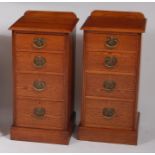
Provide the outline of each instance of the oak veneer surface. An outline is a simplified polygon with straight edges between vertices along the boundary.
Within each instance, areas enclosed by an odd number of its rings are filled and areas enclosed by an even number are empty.
[[[102,11],[94,11],[88,18],[82,27],[83,30],[90,30],[105,31],[116,32],[114,31],[125,32],[135,32],[140,33],[145,31],[145,26],[146,20],[143,14],[138,12],[124,12],[122,15],[122,12],[118,12]]]
[[[64,100],[64,80],[63,76],[51,75],[45,74],[41,73],[43,74],[24,73],[20,74],[16,73],[16,95],[19,96],[24,96],[40,98],[46,98],[50,100]],[[36,91],[36,90],[33,85],[34,81],[38,81],[36,80],[40,81],[44,81],[46,85],[44,89],[45,90],[40,91]]]
[[[134,98],[135,97],[136,87],[136,80],[134,76],[126,75],[121,75],[107,74],[102,74],[98,73],[94,74],[87,73],[85,76],[86,80],[85,82],[86,90],[85,95],[88,96],[108,97],[121,98],[130,99],[130,100]],[[115,88],[111,92],[104,90],[103,85],[105,80],[114,80],[116,84]]]
[[[11,130],[11,139],[53,143],[68,144],[73,128],[75,115],[73,109],[73,88],[74,50],[75,30],[75,26],[78,20],[74,13],[68,12],[58,12],[36,11],[27,11],[17,22],[10,27],[12,31],[13,55],[14,93],[13,91],[14,99],[14,109],[13,113],[14,117],[13,124]]]
[[[133,117],[133,109],[131,105],[133,105],[133,102],[125,101],[116,101],[118,100],[113,101],[109,99],[110,100],[100,99],[94,99],[86,98],[86,109],[85,119],[85,123],[87,127],[96,127],[105,128],[120,129],[124,128],[128,129],[132,129],[133,125],[132,123]],[[112,107],[116,109],[116,112],[114,118],[111,118],[111,120],[103,118],[102,109],[105,107]]]
[[[16,67],[19,72],[33,72],[31,71],[38,72],[43,72],[59,74],[61,75],[64,71],[64,66],[63,68],[64,60],[64,55],[60,53],[48,53],[32,52],[16,52]],[[33,62],[34,62],[35,58],[38,58],[36,57],[41,57],[45,58],[46,62],[46,63],[43,68],[39,68],[36,66],[35,66]],[[24,59],[21,58],[25,57],[24,58]],[[24,71],[23,69],[24,67]]]
[[[114,48],[116,49],[110,49],[110,51],[115,50],[115,51],[124,52],[134,52],[138,50],[138,41],[139,37],[140,36],[131,34],[127,34],[121,33],[123,34],[114,33],[110,33],[113,37],[119,38],[119,41],[117,47]],[[109,50],[105,45],[104,43],[109,35],[109,33],[92,33],[87,32],[85,35],[86,40],[87,40],[86,48],[89,52],[89,50],[94,51],[101,51],[105,50],[109,51]]]
[[[67,33],[71,32],[74,28],[78,20],[75,14],[71,12],[56,12],[38,11],[27,11],[24,15],[24,16],[20,18],[18,21],[9,28],[13,30],[32,31],[39,32],[41,31],[44,32],[54,32]]]
[[[61,34],[57,35],[51,35],[47,34],[49,35],[37,34],[17,34],[15,37],[15,47],[17,51],[31,51],[35,52],[33,51],[38,51],[38,49],[35,48],[32,43],[33,43],[32,41],[33,39],[38,37],[40,38],[44,38],[45,42],[45,46],[44,48],[39,50],[40,51],[43,50],[45,52],[51,52],[58,51],[56,52],[63,51],[64,51],[65,47],[65,37],[62,35]],[[22,44],[21,42],[22,39]]]
[[[81,110],[81,121],[78,130],[78,139],[83,140],[117,143],[132,144],[137,144],[138,128],[139,115],[137,111],[138,95],[139,75],[141,44],[141,33],[145,31],[145,26],[146,20],[143,14],[138,12],[126,12],[104,11],[97,10],[92,12],[84,24],[81,29],[84,30],[84,34],[83,69],[83,84]]]
[[[63,110],[65,107],[62,102],[57,102],[59,101],[53,102],[54,101],[41,100],[25,98],[21,98],[19,97],[16,103],[17,104],[16,115],[15,125],[18,126],[31,128],[50,129],[64,129],[64,121],[65,115],[61,115],[64,113]],[[46,114],[44,118],[38,118],[31,112],[37,107],[44,107],[46,110]]]
[[[107,51],[103,53],[102,51],[98,52],[93,52],[91,51],[87,53],[86,60],[86,65],[85,63],[86,70],[94,72],[99,72],[104,71],[106,72],[107,70],[112,73],[114,72],[115,73],[121,72],[126,73],[130,73],[131,75],[135,75],[136,71],[137,57],[137,53],[135,56],[135,53],[125,53],[127,52],[119,53],[112,53]],[[103,60],[107,57],[113,57],[117,58],[117,62],[115,66],[113,67],[116,69],[109,68],[106,66],[104,61]]]

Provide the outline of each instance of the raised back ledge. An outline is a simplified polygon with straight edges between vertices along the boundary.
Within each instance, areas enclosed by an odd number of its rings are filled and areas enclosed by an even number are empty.
[[[74,15],[76,14],[72,12],[68,12],[54,11],[39,11],[35,10],[37,11],[33,10],[29,10],[25,12],[24,15],[24,16],[39,17],[37,16],[42,17],[49,17],[53,18],[51,17],[64,18],[73,18],[78,19],[76,15]]]
[[[73,31],[79,19],[77,17],[73,12],[69,12],[53,11],[41,11],[29,10],[25,12],[23,16],[18,19],[14,24],[10,26],[9,30],[17,31],[21,31],[26,32],[24,31],[35,32],[48,32],[65,33],[69,33]]]
[[[99,10],[95,10],[91,12],[91,16],[98,16],[99,17],[100,16],[109,17],[113,16],[111,17],[119,17],[117,16],[121,17],[124,17],[138,19],[145,19],[145,17],[143,13],[139,12],[133,12],[119,11],[105,11]]]

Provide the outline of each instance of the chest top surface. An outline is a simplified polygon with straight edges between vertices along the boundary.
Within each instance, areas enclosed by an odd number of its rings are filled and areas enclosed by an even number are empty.
[[[102,11],[96,10],[92,12],[90,16],[89,16],[84,24],[81,29],[89,31],[102,31],[119,32],[128,32],[141,33],[145,31],[145,28],[146,20],[143,14],[139,12],[126,12],[108,11]]]
[[[41,32],[53,32],[64,33],[68,33],[72,32],[78,20],[78,19],[74,13],[70,12],[58,12],[40,11],[26,11],[24,15],[11,26],[10,29],[16,31],[24,31]]]

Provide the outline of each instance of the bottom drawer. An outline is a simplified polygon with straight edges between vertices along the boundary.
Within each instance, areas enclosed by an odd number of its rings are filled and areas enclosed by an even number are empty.
[[[133,128],[133,115],[134,113],[133,108],[133,104],[132,102],[122,101],[114,101],[98,99],[86,99],[85,102],[85,118],[84,120],[85,126],[92,127],[112,128],[118,128],[129,129]]]
[[[51,129],[64,129],[65,113],[64,108],[65,110],[64,103],[62,102],[56,102],[39,100],[27,99],[23,99],[19,98],[21,99],[17,99],[15,107],[15,125],[17,126],[34,128]]]

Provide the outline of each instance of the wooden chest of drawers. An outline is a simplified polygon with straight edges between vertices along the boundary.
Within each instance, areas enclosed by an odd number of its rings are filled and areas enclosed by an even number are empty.
[[[85,140],[107,142],[130,144],[137,144],[137,138],[139,115],[137,111],[139,70],[141,41],[141,33],[145,31],[145,19],[143,14],[135,12],[121,12],[99,11],[94,11],[87,19],[82,28],[84,31],[84,54],[83,77],[83,87],[81,111],[81,121],[78,130],[78,139]]]
[[[34,11],[27,11],[16,23],[12,25],[10,29],[13,31],[13,63],[14,85],[14,121],[11,130],[11,139],[20,140],[43,142],[53,143],[68,144],[71,135],[75,114],[73,111],[73,68],[74,48],[75,26],[78,20],[74,13],[66,12],[56,12]]]

